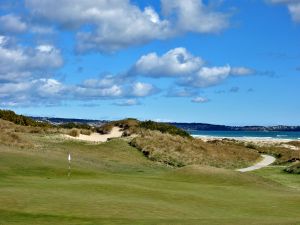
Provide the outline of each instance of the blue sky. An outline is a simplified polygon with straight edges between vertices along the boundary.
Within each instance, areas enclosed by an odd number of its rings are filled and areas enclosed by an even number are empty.
[[[0,4],[0,107],[13,110],[25,115],[99,119],[118,119],[129,117],[162,121],[199,122],[234,125],[276,125],[281,124],[300,125],[300,40],[300,0],[232,0],[224,1],[184,0],[159,0],[155,1],[135,0],[95,0],[75,1],[32,0],[14,1],[2,0]]]

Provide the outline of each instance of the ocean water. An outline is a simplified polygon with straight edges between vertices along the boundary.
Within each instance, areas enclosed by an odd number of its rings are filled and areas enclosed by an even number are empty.
[[[190,130],[192,131],[188,131],[192,136],[197,137],[214,137],[235,138],[248,138],[267,139],[285,139],[300,140],[300,132],[289,132],[263,131],[208,131]]]

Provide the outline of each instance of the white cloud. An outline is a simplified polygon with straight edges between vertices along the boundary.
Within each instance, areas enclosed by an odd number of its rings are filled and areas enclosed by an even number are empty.
[[[157,40],[166,39],[187,32],[212,33],[219,32],[228,26],[228,16],[213,9],[208,7],[200,0],[187,0],[183,1],[177,0],[162,0],[163,16],[149,6],[142,9],[132,3],[128,0],[87,0],[83,1],[79,0],[62,0],[58,2],[50,0],[25,0],[25,4],[34,18],[42,19],[51,23],[57,24],[61,27],[77,30],[77,50],[80,52],[90,51],[113,52],[123,48],[147,43],[153,40]],[[89,31],[82,31],[81,27],[89,27]]]
[[[69,92],[68,87],[64,85],[58,81],[53,79],[47,79],[41,78],[43,79],[37,79],[29,81],[25,81],[16,83],[17,82],[11,83],[13,82],[5,83],[0,83],[0,105],[5,106],[27,106],[44,105],[49,103],[54,104],[59,104],[63,98],[68,98],[67,96]]]
[[[209,101],[209,99],[202,97],[195,97],[197,98],[193,98],[192,101],[192,102],[197,103],[205,103]]]
[[[140,58],[129,72],[129,75],[157,77],[179,77],[181,84],[187,85],[195,87],[206,87],[218,84],[224,80],[230,75],[241,76],[247,75],[253,73],[254,71],[248,68],[244,67],[230,67],[229,65],[220,67],[204,67],[204,61],[201,57],[195,56],[190,53],[184,48],[175,48],[160,56],[155,53],[151,53],[143,56]]]
[[[22,21],[20,17],[12,14],[8,14],[6,15],[0,16],[0,24],[1,24],[0,28],[0,32],[7,33],[5,32],[14,33],[18,33],[25,32],[27,29],[27,25],[26,23]]]
[[[159,56],[155,53],[151,53],[143,56],[138,60],[132,69],[130,73],[134,74],[139,75],[154,77],[160,77],[164,76],[167,77],[187,75],[192,73],[200,68],[204,63],[204,62],[200,57],[196,57],[191,54],[184,48],[176,48],[169,51],[163,55]]]
[[[190,86],[203,88],[216,85],[222,82],[230,76],[245,76],[253,73],[253,70],[250,69],[245,67],[232,67],[228,65],[224,66],[216,67],[202,67],[198,72],[191,76],[185,77],[182,79],[181,84]]]
[[[132,90],[131,94],[136,97],[143,97],[153,94],[155,90],[154,86],[151,84],[139,82],[137,82],[133,84],[132,89]]]
[[[252,69],[244,67],[234,67],[232,68],[231,69],[231,75],[241,76],[253,74],[256,72]]]
[[[292,18],[295,22],[300,22],[300,2],[293,4],[289,4],[288,7],[290,14],[291,12]]]
[[[286,5],[293,20],[293,21],[298,22],[300,22],[300,0],[268,0],[268,2],[275,4],[284,4]]]
[[[0,46],[5,45],[7,42],[8,38],[4,36],[0,35]]]
[[[187,31],[205,33],[213,33],[218,32],[224,29],[229,26],[228,19],[228,15],[220,12],[217,12],[206,6],[202,0],[162,0],[162,8],[166,16],[170,16],[175,17],[175,23],[178,30],[183,31]]]
[[[147,7],[143,10],[132,4],[127,0],[120,1],[116,0],[107,1],[105,0],[84,0],[86,1],[76,0],[72,1],[66,0],[61,0],[58,7],[56,1],[48,0],[26,0],[26,5],[31,11],[33,15],[59,24],[64,27],[77,29],[85,25],[90,25],[94,28],[89,32],[77,32],[77,49],[80,51],[92,51],[111,52],[132,45],[139,45],[150,41],[156,39],[166,38],[169,34],[169,23],[165,20],[161,20],[158,14],[151,7]]]
[[[63,60],[59,50],[53,46],[47,45],[40,45],[35,48],[27,48],[20,46],[12,46],[5,43],[9,42],[9,38],[0,35],[0,80],[5,80],[12,81],[34,76],[37,71],[43,71],[51,69],[60,68],[63,64]]]
[[[32,82],[34,86],[36,86],[38,92],[40,96],[45,97],[59,96],[68,88],[60,82],[54,79],[49,79],[41,78],[43,79],[36,80]]]
[[[121,86],[117,85],[112,85],[111,87],[101,88],[92,88],[79,86],[75,87],[73,91],[76,98],[81,99],[87,99],[92,98],[90,99],[104,98],[113,97],[111,98],[122,97],[123,95],[123,91]]]
[[[184,78],[183,83],[185,85],[193,86],[194,87],[198,87],[202,88],[215,85],[221,82],[227,78],[230,74],[230,70],[231,70],[230,66],[226,65],[228,66],[218,67],[204,67],[202,68],[195,74],[186,78]]]
[[[192,55],[186,48],[178,48],[172,49],[166,53],[160,56],[156,53],[152,53],[142,56],[129,71],[128,74],[130,76],[144,76],[156,78],[165,77],[173,77],[177,78],[179,84],[192,87],[203,88],[210,86],[216,85],[224,80],[230,76],[243,76],[255,73],[252,69],[245,67],[231,67],[230,65],[222,66],[214,66],[210,67],[206,66],[204,61],[201,57]],[[181,94],[183,95],[188,94],[183,92]]]
[[[49,53],[54,50],[54,47],[50,45],[40,45],[35,48],[40,51],[40,52]]]

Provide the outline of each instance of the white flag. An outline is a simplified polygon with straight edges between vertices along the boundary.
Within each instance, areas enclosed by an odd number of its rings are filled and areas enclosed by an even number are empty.
[[[69,152],[68,159],[70,162],[71,160],[71,154]]]

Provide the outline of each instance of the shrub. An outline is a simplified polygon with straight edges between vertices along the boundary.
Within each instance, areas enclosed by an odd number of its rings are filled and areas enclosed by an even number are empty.
[[[189,133],[175,126],[168,124],[164,123],[160,123],[152,121],[144,121],[146,122],[142,122],[138,125],[142,128],[148,129],[151,130],[155,130],[159,131],[163,133],[168,133],[174,135],[178,135],[184,137],[191,137]]]
[[[109,134],[112,130],[114,126],[112,123],[108,123],[101,126],[102,127],[97,127],[96,129],[96,133],[97,132],[101,134]]]
[[[92,131],[90,130],[83,129],[85,130],[80,130],[80,133],[84,135],[91,135],[92,133]]]
[[[68,134],[71,136],[76,137],[78,137],[80,135],[80,131],[78,129],[74,128],[70,130]]]
[[[300,151],[298,151],[286,148],[279,146],[263,146],[256,149],[261,153],[269,154],[275,156],[277,159],[275,163],[276,164],[280,164],[290,162],[294,162],[298,160],[300,160]]]
[[[84,129],[89,130],[93,128],[87,124],[79,123],[69,122],[71,123],[66,123],[59,125],[59,127],[67,129],[77,128],[78,129]]]
[[[285,172],[293,174],[300,174],[300,162],[298,162],[284,169]]]

